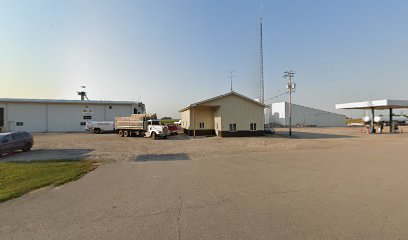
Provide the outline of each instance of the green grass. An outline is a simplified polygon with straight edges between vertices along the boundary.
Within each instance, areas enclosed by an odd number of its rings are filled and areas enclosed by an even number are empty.
[[[346,124],[357,123],[363,123],[363,120],[360,118],[356,119],[348,119],[346,120]]]
[[[96,168],[95,162],[85,161],[68,161],[20,162],[0,162],[0,203],[12,198],[18,197],[32,190],[51,185],[57,186],[79,178],[84,174]]]
[[[179,121],[179,119],[178,119],[166,119],[164,120],[160,120],[161,124],[175,124],[173,123]]]

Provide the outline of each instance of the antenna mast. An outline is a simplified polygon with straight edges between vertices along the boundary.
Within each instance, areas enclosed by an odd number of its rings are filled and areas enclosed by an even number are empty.
[[[262,14],[260,17],[260,102],[263,103],[264,103],[264,84],[263,67],[263,42],[262,25]]]
[[[82,86],[80,87],[84,89],[84,90],[80,91],[77,92],[77,95],[81,96],[81,101],[84,101],[86,97],[87,100],[89,100],[87,96],[87,92],[85,92],[85,90],[86,87],[84,86]]]
[[[230,78],[230,90],[232,93],[233,89],[233,77],[235,77],[233,74],[234,71],[235,73],[235,70],[229,70],[230,74],[229,73],[228,78]]]

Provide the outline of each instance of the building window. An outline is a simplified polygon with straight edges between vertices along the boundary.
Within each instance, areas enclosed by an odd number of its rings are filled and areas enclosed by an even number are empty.
[[[92,119],[92,116],[83,116],[84,121],[85,120],[89,120]]]
[[[201,122],[199,125],[200,128],[205,128],[204,122]]]
[[[229,124],[229,131],[232,132],[236,132],[237,131],[236,128],[236,124],[235,123],[233,124]]]
[[[16,122],[16,126],[23,126],[23,122]]]
[[[256,127],[256,123],[250,123],[250,130],[252,131],[256,131],[257,130]]]
[[[86,124],[86,122],[80,122],[81,127],[82,126],[85,126]]]

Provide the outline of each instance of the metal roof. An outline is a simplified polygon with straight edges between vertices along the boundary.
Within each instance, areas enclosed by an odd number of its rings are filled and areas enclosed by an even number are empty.
[[[0,98],[0,103],[40,103],[61,104],[100,104],[121,105],[128,105],[137,104],[140,102],[130,101],[114,101],[94,100],[72,100],[52,99],[31,99],[11,98]]]
[[[376,109],[380,110],[389,109],[395,109],[408,108],[408,100],[393,100],[385,99],[383,100],[377,100],[369,101],[357,102],[347,103],[337,104],[335,105],[336,109]]]
[[[244,99],[251,102],[255,103],[264,107],[264,108],[268,108],[269,106],[259,102],[255,100],[238,93],[231,91],[231,92],[221,95],[211,98],[198,102],[191,104],[188,106],[178,111],[181,112],[185,111],[189,109],[205,103],[218,99],[231,95],[234,95]]]

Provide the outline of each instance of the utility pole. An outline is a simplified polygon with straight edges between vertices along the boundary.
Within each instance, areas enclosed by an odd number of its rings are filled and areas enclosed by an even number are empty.
[[[230,79],[230,90],[232,93],[233,89],[233,77],[235,77],[233,74],[234,71],[235,73],[235,70],[229,70],[230,74],[228,76]]]
[[[292,134],[292,94],[295,90],[296,84],[292,81],[292,77],[293,79],[295,73],[293,71],[289,70],[290,71],[285,71],[283,77],[288,79],[288,82],[286,86],[286,90],[288,91],[289,95],[289,136],[293,135]]]

